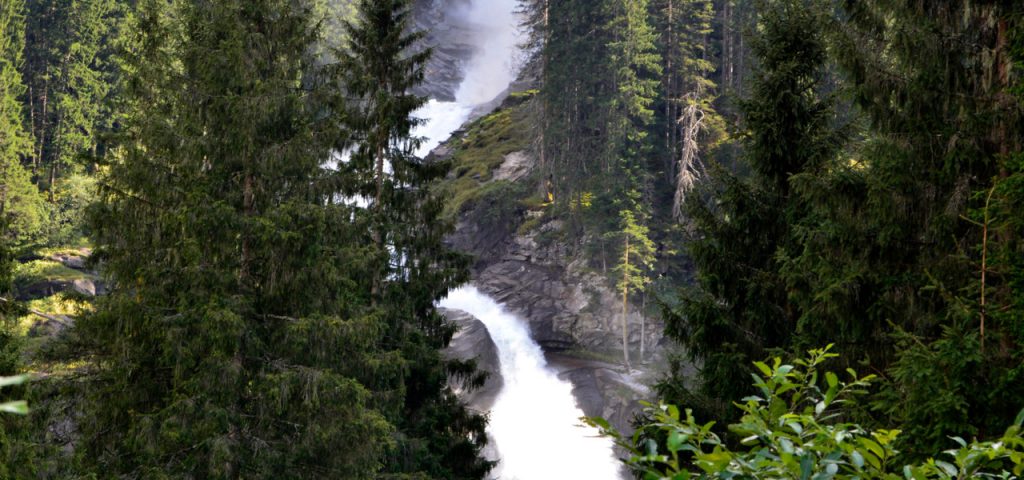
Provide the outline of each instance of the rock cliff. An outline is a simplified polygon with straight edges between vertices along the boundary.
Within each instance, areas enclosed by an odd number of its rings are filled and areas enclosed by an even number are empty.
[[[631,431],[630,421],[639,409],[639,401],[654,397],[645,384],[650,364],[660,361],[663,326],[659,318],[645,318],[637,308],[630,308],[627,323],[633,370],[627,371],[622,364],[622,295],[612,290],[608,276],[590,262],[575,242],[566,237],[563,221],[536,204],[538,171],[536,156],[521,141],[510,148],[517,134],[505,130],[528,129],[530,100],[523,100],[523,92],[514,92],[494,113],[468,125],[432,153],[431,161],[451,161],[454,170],[446,182],[455,200],[456,231],[447,239],[452,247],[475,258],[472,266],[474,285],[529,322],[532,337],[543,347],[553,368],[575,386],[574,394],[585,414],[604,417],[622,431]],[[496,160],[481,160],[481,151],[491,156],[504,151]],[[644,353],[643,360],[639,361],[642,342]]]

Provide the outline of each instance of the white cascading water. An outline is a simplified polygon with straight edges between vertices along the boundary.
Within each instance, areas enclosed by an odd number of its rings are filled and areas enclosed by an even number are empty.
[[[472,27],[471,38],[466,38],[466,43],[477,46],[476,52],[465,67],[463,80],[456,92],[454,102],[443,102],[432,99],[412,115],[426,121],[413,130],[413,135],[424,139],[416,153],[421,159],[467,121],[476,107],[494,100],[511,84],[517,75],[516,60],[520,51],[521,36],[518,26],[521,22],[516,13],[518,0],[474,0],[456,8],[460,10],[446,14],[459,17]]]
[[[502,306],[473,287],[467,286],[453,291],[439,303],[442,307],[464,311],[481,320],[485,325],[497,347],[504,386],[492,407],[488,431],[500,456],[495,476],[503,480],[543,480],[559,478],[597,480],[620,480],[618,461],[614,458],[611,440],[598,436],[596,429],[581,425],[579,419],[584,415],[573,397],[571,384],[559,378],[548,366],[540,346],[531,338],[525,322],[505,310]]]
[[[544,480],[558,478],[585,478],[589,480],[618,480],[620,470],[609,439],[600,437],[595,429],[581,425],[580,419],[584,414],[577,405],[569,382],[560,379],[548,366],[539,345],[533,341],[524,322],[473,287],[464,287],[452,292],[439,305],[464,311],[483,321],[497,347],[504,385],[492,408],[488,432],[500,457],[498,466],[492,475],[503,480]],[[517,74],[515,64],[520,52],[520,20],[515,13],[518,0],[471,0],[462,11],[446,13],[459,16],[473,27],[474,36],[466,42],[479,47],[466,66],[464,79],[457,91],[455,103],[432,100],[413,115],[426,121],[412,133],[424,139],[416,154],[423,158],[469,119],[476,107],[492,101],[508,87]]]

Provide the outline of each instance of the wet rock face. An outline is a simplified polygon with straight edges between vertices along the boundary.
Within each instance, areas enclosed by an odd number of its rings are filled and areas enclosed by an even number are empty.
[[[468,0],[419,0],[414,4],[413,17],[413,25],[415,29],[426,33],[421,43],[422,48],[433,48],[433,53],[425,68],[425,81],[413,91],[417,94],[442,101],[454,101],[457,90],[464,77],[463,68],[465,64],[475,51],[475,47],[471,42],[471,28],[460,15],[460,10],[469,4]]]
[[[442,308],[438,311],[449,320],[457,325],[458,329],[448,348],[443,351],[445,358],[459,360],[476,360],[478,370],[487,374],[488,378],[482,387],[474,389],[466,389],[462,383],[455,380],[451,380],[453,388],[468,405],[475,410],[486,411],[492,407],[495,400],[503,385],[503,380],[500,373],[500,362],[496,346],[484,324],[478,319],[463,311]]]
[[[547,351],[560,351],[574,349],[606,353],[621,352],[622,324],[621,293],[613,291],[606,275],[592,269],[564,243],[556,241],[543,242],[538,239],[544,234],[560,230],[563,226],[560,221],[548,221],[532,231],[520,234],[513,229],[487,228],[475,217],[484,209],[476,208],[464,213],[455,232],[448,240],[456,249],[476,256],[474,275],[476,286],[529,321],[533,338]],[[642,298],[631,298],[631,307],[627,319],[630,349],[639,353],[642,334],[648,359],[662,340],[663,326],[658,320],[642,317],[637,307],[642,304]],[[524,163],[516,158],[508,169],[521,173]]]
[[[579,406],[586,416],[604,418],[620,432],[628,435],[634,430],[632,423],[635,414],[641,410],[640,399],[650,398],[651,392],[628,374],[622,372],[618,366],[599,361],[587,360],[551,353],[547,355],[550,366],[558,372],[560,378],[570,381],[573,385],[573,393],[577,400]]]

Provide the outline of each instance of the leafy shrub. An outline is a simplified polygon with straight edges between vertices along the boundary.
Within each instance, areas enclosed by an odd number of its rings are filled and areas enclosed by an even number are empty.
[[[844,381],[833,372],[818,373],[822,363],[835,356],[827,348],[809,352],[809,357],[785,365],[778,357],[770,365],[759,361],[754,364],[760,372],[753,383],[760,393],[743,399],[738,406],[742,412],[741,421],[729,427],[746,449],[736,450],[728,448],[726,440],[712,431],[713,423],[699,424],[689,409],[684,412],[671,405],[648,406],[646,413],[649,420],[631,437],[624,437],[601,418],[587,419],[629,452],[628,466],[644,480],[677,479],[744,479],[777,478],[809,480],[840,479],[916,479],[1018,478],[1024,470],[1024,438],[1021,427],[1024,422],[1024,410],[1000,440],[972,443],[953,437],[956,447],[918,465],[897,465],[894,444],[900,434],[898,430],[868,430],[856,424],[843,422],[844,407],[855,396],[865,392],[874,376],[858,377],[854,370],[846,370],[850,380]]]

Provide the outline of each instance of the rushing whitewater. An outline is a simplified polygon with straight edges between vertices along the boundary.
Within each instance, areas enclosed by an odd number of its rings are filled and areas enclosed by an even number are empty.
[[[493,475],[503,480],[545,480],[558,478],[600,480],[619,480],[619,465],[613,454],[612,443],[609,439],[600,437],[595,429],[581,425],[582,411],[578,408],[569,383],[560,379],[548,366],[539,345],[532,340],[524,322],[504,310],[501,306],[472,287],[465,287],[451,292],[439,306],[465,311],[483,322],[497,346],[504,386],[492,407],[488,432],[500,457],[498,466]],[[425,120],[412,134],[425,139],[416,154],[422,158],[469,120],[475,109],[496,99],[515,79],[520,40],[516,11],[518,0],[474,0],[453,13],[471,26],[472,36],[466,42],[478,47],[466,64],[463,79],[456,93],[454,102],[442,102],[432,99],[413,115]]]
[[[449,13],[461,18],[470,26],[471,36],[466,42],[478,47],[465,66],[463,80],[456,92],[455,102],[442,102],[432,99],[412,115],[426,121],[413,131],[413,135],[425,138],[416,153],[421,158],[437,146],[469,119],[475,107],[493,101],[509,86],[517,74],[516,61],[520,52],[519,47],[521,40],[519,25],[521,21],[516,12],[518,0],[477,0],[459,7],[457,11]]]
[[[504,310],[500,305],[473,287],[464,287],[451,292],[439,306],[464,311],[478,318],[487,328],[497,347],[504,387],[499,394],[491,411],[489,432],[501,457],[495,473],[501,480],[543,480],[559,478],[597,480],[619,480],[619,465],[614,456],[610,439],[600,437],[595,429],[581,425],[579,418],[583,416],[572,394],[572,384],[559,378],[548,366],[539,345],[531,339],[525,322]]]

